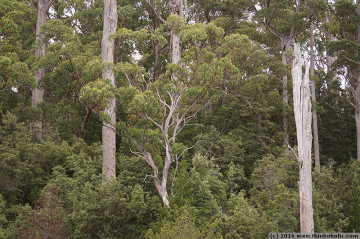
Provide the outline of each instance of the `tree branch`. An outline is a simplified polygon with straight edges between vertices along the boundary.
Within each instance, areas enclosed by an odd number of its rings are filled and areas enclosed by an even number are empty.
[[[153,7],[150,2],[150,0],[146,0],[146,1],[151,9],[159,20],[163,23],[164,23],[168,22],[162,18]]]

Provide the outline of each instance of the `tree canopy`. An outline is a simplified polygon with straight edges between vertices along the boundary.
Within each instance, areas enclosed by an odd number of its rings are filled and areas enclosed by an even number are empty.
[[[312,201],[315,232],[359,232],[360,224],[360,70],[359,66],[360,2],[347,0],[326,1],[310,0],[297,1],[269,0],[208,0],[111,0],[117,7],[109,19],[109,0],[0,0],[0,238],[233,238],[268,238],[268,232],[300,232],[299,173],[298,148],[313,141],[298,142],[294,111],[298,106],[297,95],[293,94],[294,43],[299,43],[303,61],[309,61],[313,53],[314,71],[310,78],[316,101],[310,103],[317,113],[320,167],[312,172]],[[111,129],[116,136],[109,152],[114,159],[113,170],[117,172],[106,178],[104,170],[104,129]],[[43,98],[34,104],[34,93],[37,89],[43,92]],[[39,11],[42,4],[48,4],[49,10]],[[315,166],[314,154],[307,153]],[[303,67],[297,64],[296,69],[301,73]]]

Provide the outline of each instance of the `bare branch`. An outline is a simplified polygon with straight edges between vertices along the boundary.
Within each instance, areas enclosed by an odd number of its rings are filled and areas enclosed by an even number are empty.
[[[150,177],[156,180],[160,183],[162,182],[156,177],[152,175],[146,175],[143,181],[145,182],[148,177]]]
[[[123,72],[125,75],[129,85],[132,86],[131,81],[126,72],[124,70]]]
[[[149,117],[147,113],[145,113],[146,117],[146,119],[150,120],[150,121],[162,130],[163,130],[163,127],[152,119],[153,118]]]
[[[178,164],[179,164],[178,158],[176,158],[176,162],[175,171],[173,176],[172,185],[171,192],[172,196],[173,194],[172,188],[176,185],[174,183],[176,176],[178,168]]]
[[[157,95],[159,98],[159,100],[162,104],[170,109],[170,106],[163,100],[162,99],[159,92],[158,88],[156,88],[157,94]]]
[[[146,0],[146,1],[151,9],[159,20],[163,23],[166,23],[167,21],[163,19],[160,15],[153,7],[150,2],[150,0]]]
[[[351,85],[347,88],[350,89],[351,92],[354,98],[356,97],[356,90]],[[352,102],[351,101],[349,98],[349,94],[346,94],[346,99],[351,106],[355,107],[355,104]]]
[[[359,66],[360,66],[360,62],[352,59],[348,57],[344,54],[341,53],[340,55],[345,58],[345,59],[358,65]]]
[[[262,21],[261,21],[267,30],[273,34],[274,35],[278,37],[278,38],[282,38],[283,36],[278,33],[266,20]]]
[[[186,148],[182,151],[182,153],[177,156],[176,157],[176,162],[179,158],[180,160],[180,158],[186,151],[191,149],[195,147],[199,142],[202,137],[202,133],[198,139],[195,144],[190,147]]]
[[[300,160],[298,156],[291,146],[290,146],[288,142],[286,142],[289,149],[291,150],[298,161],[300,164]]]
[[[146,160],[147,161],[145,157],[144,157],[142,153],[133,151],[132,150],[130,146],[129,149],[131,153],[136,155]]]

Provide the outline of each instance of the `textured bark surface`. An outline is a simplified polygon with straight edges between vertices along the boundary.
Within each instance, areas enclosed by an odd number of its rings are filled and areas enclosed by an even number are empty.
[[[300,179],[299,183],[300,205],[300,221],[301,233],[310,233],[314,232],[313,210],[312,201],[312,180],[311,167],[312,163],[311,156],[312,136],[311,127],[312,116],[310,95],[309,78],[309,65],[307,64],[304,78],[302,78],[302,67],[300,45],[298,44],[294,44],[294,58],[292,71],[293,83],[294,113],[295,117],[298,147],[299,173]]]
[[[174,30],[171,30],[171,63],[174,63],[177,64],[181,57],[181,42],[180,37],[176,34]]]
[[[314,135],[313,141],[314,147],[315,163],[315,167],[319,169],[320,167],[319,143],[318,132],[317,111],[315,106],[312,111],[313,123],[313,137]],[[315,76],[314,75],[314,64],[315,66],[314,59],[314,42],[313,27],[313,23],[311,23],[310,30],[310,71],[311,77]],[[316,98],[315,81],[312,79],[311,82],[311,92],[312,102],[316,104]]]
[[[102,75],[104,79],[110,79],[113,85],[115,85],[115,80],[114,73],[112,68],[114,59],[114,38],[109,39],[110,35],[115,33],[116,31],[118,17],[117,14],[117,0],[104,0],[104,21],[102,41],[101,46],[101,50],[102,60],[105,65]],[[116,151],[116,133],[115,129],[116,117],[116,103],[115,98],[110,100],[110,105],[105,109],[105,113],[107,113],[110,118],[110,122],[103,122],[102,133],[102,148],[103,152],[102,171],[106,178],[113,180],[116,176],[116,169],[115,171],[116,161],[115,155]]]
[[[54,0],[38,0],[37,20],[36,27],[36,40],[39,44],[35,51],[35,56],[37,57],[46,56],[46,44],[43,40],[43,36],[40,32],[41,26],[46,23],[47,15],[48,11],[52,4],[53,4]],[[34,90],[33,88],[32,95],[32,107],[36,107],[39,103],[43,101],[44,90],[39,85],[45,75],[45,69],[39,68],[35,73],[35,79],[38,84]],[[42,122],[40,118],[39,120],[31,122],[31,126],[32,130],[36,133],[36,139],[40,141],[42,138]]]
[[[181,57],[181,42],[180,38],[176,33],[174,29],[172,29],[171,32],[170,46],[171,48],[171,63],[178,63]],[[184,19],[185,19],[184,13],[184,9],[187,9],[187,3],[182,0],[170,0],[169,3],[169,10],[171,14],[174,14],[179,16]]]

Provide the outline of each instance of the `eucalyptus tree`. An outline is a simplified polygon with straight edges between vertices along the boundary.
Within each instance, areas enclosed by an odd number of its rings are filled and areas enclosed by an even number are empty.
[[[314,231],[313,211],[312,200],[312,172],[311,167],[312,163],[311,156],[312,136],[311,127],[312,118],[311,101],[310,91],[309,72],[309,64],[307,64],[304,77],[302,73],[302,62],[301,57],[300,44],[296,43],[294,46],[294,59],[292,71],[293,85],[294,111],[296,124],[298,151],[297,157],[299,162],[299,186],[300,208],[300,223],[301,233],[313,233]]]
[[[283,122],[284,138],[285,152],[288,153],[288,148],[287,146],[289,142],[288,122],[287,109],[289,104],[288,87],[288,71],[291,67],[291,56],[292,46],[295,41],[295,38],[305,31],[309,26],[313,12],[309,12],[308,9],[311,8],[312,1],[306,1],[296,0],[292,1],[280,0],[275,1],[265,0],[257,1],[251,0],[252,8],[255,13],[255,20],[261,23],[265,28],[269,32],[279,41],[275,46],[280,46],[279,50],[281,54],[282,63],[286,69],[282,79],[283,89],[282,88],[283,104],[284,105],[283,112]]]
[[[175,15],[170,15],[167,20],[167,24],[163,26],[165,29],[174,30],[187,46],[177,64],[171,63],[166,66],[166,71],[154,82],[148,77],[144,67],[133,62],[123,63],[118,63],[116,67],[119,79],[123,82],[123,86],[117,88],[111,85],[109,81],[100,81],[92,82],[82,89],[82,100],[88,103],[93,109],[99,109],[101,115],[106,118],[108,114],[103,114],[103,110],[107,105],[106,99],[114,97],[118,100],[121,110],[117,114],[118,123],[116,125],[119,134],[127,138],[137,150],[130,150],[145,160],[152,170],[153,174],[145,176],[153,178],[155,186],[165,206],[169,207],[168,181],[171,180],[170,173],[171,165],[175,164],[175,171],[171,177],[175,178],[180,159],[185,152],[194,146],[187,146],[177,141],[180,132],[196,117],[197,113],[207,105],[206,96],[209,90],[221,80],[232,75],[231,72],[235,70],[228,57],[218,59],[213,51],[220,38],[223,34],[223,30],[213,25],[195,24],[190,26],[184,25],[183,19]],[[121,28],[115,36],[120,37],[127,35],[130,39],[139,38],[134,41],[138,44],[156,37],[164,40],[164,37],[152,35],[143,30],[132,32]]]
[[[46,55],[46,42],[44,42],[44,37],[40,31],[42,25],[46,22],[49,9],[55,1],[53,0],[38,0],[37,22],[36,23],[36,41],[40,45],[36,46],[35,55],[37,57],[42,57]],[[38,84],[34,90],[33,88],[32,95],[32,107],[36,107],[39,103],[43,101],[44,90],[41,86],[41,82],[45,75],[45,69],[41,67],[35,71],[35,79]],[[36,136],[37,140],[42,140],[42,122],[40,118],[32,123],[32,128],[35,133],[36,131]]]
[[[115,39],[109,37],[116,32],[118,19],[117,8],[117,0],[104,0],[104,20],[102,41],[101,46],[101,50],[102,62],[104,63],[104,67],[102,75],[103,79],[109,79],[115,87],[115,78],[114,73],[112,68],[114,63],[114,45]],[[103,156],[102,169],[103,173],[109,180],[113,180],[116,176],[116,133],[114,127],[116,120],[116,102],[115,98],[110,99],[110,104],[106,108],[104,112],[110,116],[109,122],[103,122],[102,133],[102,142]]]

